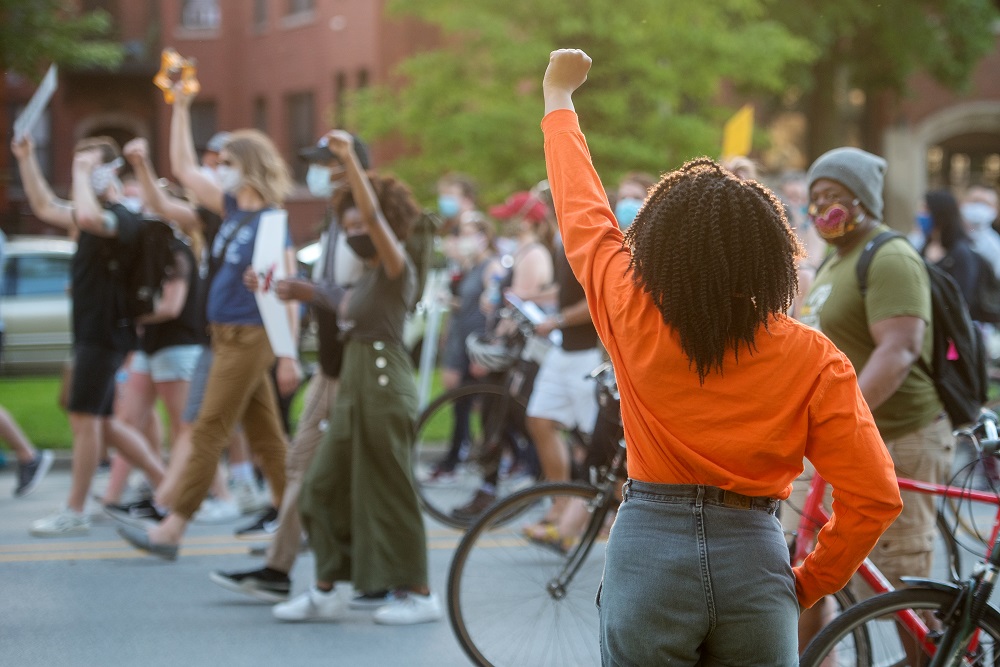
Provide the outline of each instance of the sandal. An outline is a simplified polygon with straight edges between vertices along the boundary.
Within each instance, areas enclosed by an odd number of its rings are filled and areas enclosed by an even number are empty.
[[[561,555],[566,555],[574,542],[573,538],[561,536],[556,526],[550,523],[540,523],[533,525],[527,525],[522,528],[522,535],[531,543],[549,549]]]

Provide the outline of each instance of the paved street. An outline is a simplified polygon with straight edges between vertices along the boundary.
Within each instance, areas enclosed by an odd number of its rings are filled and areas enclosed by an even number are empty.
[[[223,590],[208,580],[210,570],[253,568],[263,561],[248,554],[248,543],[233,537],[234,524],[192,527],[179,561],[171,563],[145,556],[129,547],[115,534],[113,520],[97,517],[89,536],[63,539],[32,538],[27,532],[31,522],[64,503],[69,482],[69,470],[55,469],[35,493],[23,499],[13,499],[14,476],[10,466],[0,474],[0,664],[12,667],[75,667],[132,665],[197,667],[211,665],[403,665],[444,667],[469,664],[453,636],[448,621],[408,627],[376,626],[367,612],[353,612],[347,621],[337,624],[283,624],[272,619],[270,605]],[[443,596],[447,568],[459,534],[439,526],[429,526],[431,585]],[[293,594],[305,589],[312,582],[313,562],[311,554],[301,556],[293,573]],[[101,490],[107,479],[98,476],[93,489]]]

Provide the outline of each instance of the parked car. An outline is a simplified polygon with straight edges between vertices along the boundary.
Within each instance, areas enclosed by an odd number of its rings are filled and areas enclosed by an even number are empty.
[[[0,373],[52,372],[59,370],[69,356],[72,343],[70,286],[71,282],[70,266],[77,244],[69,239],[40,236],[15,236],[9,238],[6,244],[3,264],[0,268],[0,316],[4,324],[4,343],[0,365]]]

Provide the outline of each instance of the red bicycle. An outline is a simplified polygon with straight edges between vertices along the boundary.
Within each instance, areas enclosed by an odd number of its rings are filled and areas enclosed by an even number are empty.
[[[1000,665],[1000,612],[987,604],[1000,569],[1000,551],[994,551],[1000,525],[1000,490],[981,491],[968,488],[972,478],[970,473],[965,484],[944,486],[899,478],[900,489],[957,500],[959,512],[973,503],[991,504],[997,509],[988,536],[980,535],[987,548],[968,578],[962,579],[954,575],[949,582],[903,577],[908,588],[896,590],[867,558],[857,573],[878,595],[845,610],[816,636],[801,657],[800,667],[839,665],[873,666],[932,665]],[[795,538],[793,562],[800,562],[812,548],[816,534],[829,518],[823,504],[826,482],[817,474],[810,485]],[[968,439],[982,456],[996,456],[1000,441],[997,436],[997,414],[986,411],[973,428],[956,431],[957,435]],[[950,540],[954,540],[953,532],[945,530]],[[951,566],[957,572],[957,563]]]

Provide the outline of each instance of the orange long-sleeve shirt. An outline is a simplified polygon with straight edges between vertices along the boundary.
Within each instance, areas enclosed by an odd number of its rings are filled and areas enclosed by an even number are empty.
[[[566,254],[576,276],[584,288],[593,321],[615,367],[628,452],[628,477],[647,482],[712,485],[747,495],[788,498],[793,480],[803,471],[803,456],[833,485],[833,517],[819,535],[817,547],[795,572],[798,599],[805,608],[843,587],[902,508],[893,465],[859,389],[855,372],[848,359],[822,334],[782,315],[757,332],[755,351],[725,356],[722,373],[711,373],[702,384],[681,348],[678,334],[666,324],[649,295],[634,284],[629,268],[630,256],[605,195],[574,111],[556,110],[542,120],[548,176]]]

